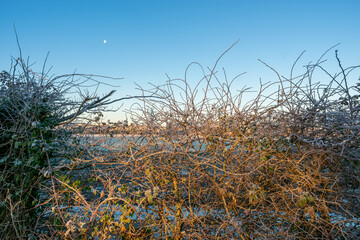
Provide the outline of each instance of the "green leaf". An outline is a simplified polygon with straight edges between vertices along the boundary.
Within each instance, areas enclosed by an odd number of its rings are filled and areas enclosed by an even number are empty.
[[[301,195],[298,202],[297,203],[298,206],[302,208],[306,206],[307,202],[307,197],[305,195]]]
[[[21,166],[23,163],[20,159],[16,159],[14,162],[15,167]]]
[[[6,156],[0,159],[0,163],[5,163],[9,158],[10,157]]]
[[[15,144],[14,148],[15,146],[15,149],[17,149],[23,144],[19,141],[16,141]]]

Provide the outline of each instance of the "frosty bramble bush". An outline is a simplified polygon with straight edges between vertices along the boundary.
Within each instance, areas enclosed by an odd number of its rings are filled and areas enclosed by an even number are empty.
[[[101,239],[326,239],[350,239],[358,237],[360,224],[359,207],[359,109],[359,85],[350,86],[350,79],[359,77],[358,66],[343,68],[336,52],[335,57],[340,71],[334,75],[324,68],[321,59],[314,64],[305,66],[305,72],[294,77],[292,70],[289,77],[283,77],[266,64],[278,77],[277,81],[261,85],[255,97],[247,101],[245,95],[250,94],[248,88],[235,92],[232,85],[237,78],[229,80],[226,74],[222,76],[213,69],[208,73],[197,64],[193,64],[188,67],[199,67],[205,75],[198,82],[191,81],[186,73],[186,79],[170,79],[164,86],[155,86],[149,90],[141,88],[142,94],[153,98],[141,98],[141,102],[128,109],[128,114],[131,118],[131,134],[106,134],[89,136],[81,133],[69,135],[66,130],[75,129],[61,123],[67,123],[89,109],[87,103],[94,103],[86,98],[70,110],[61,105],[64,101],[38,101],[27,106],[36,106],[29,121],[19,120],[28,118],[10,117],[10,107],[2,107],[8,115],[2,122],[2,139],[3,147],[1,165],[3,177],[10,185],[2,189],[3,207],[8,214],[2,216],[2,225],[15,236],[30,233],[36,238]],[[36,218],[35,231],[28,231],[21,219],[30,207],[21,205],[28,201],[21,195],[13,195],[20,186],[36,187],[32,198],[38,202],[33,206]],[[15,170],[24,175],[25,167],[34,169],[34,179],[28,181],[28,185],[14,182]],[[96,127],[89,125],[91,131],[105,129],[109,125],[102,121],[101,115],[97,114]],[[3,102],[15,106],[25,104],[20,100],[7,102],[8,97],[3,97]],[[322,72],[324,79],[314,79]],[[33,162],[24,156],[35,157]]]
[[[212,71],[195,84],[187,79],[169,80],[166,85],[147,90],[142,89],[143,94],[156,96],[133,106],[128,112],[138,129],[134,135],[118,135],[114,138],[105,135],[87,140],[82,157],[74,160],[66,175],[71,177],[58,176],[55,188],[58,197],[52,201],[55,216],[62,224],[63,230],[53,232],[65,238],[178,239],[349,239],[356,238],[359,233],[359,135],[359,89],[348,85],[349,79],[358,73],[358,66],[344,68],[335,54],[340,70],[338,74],[332,75],[322,67],[320,59],[316,64],[306,66],[304,73],[296,77],[279,77],[277,82],[262,84],[258,93],[252,100],[245,102],[246,89],[236,93],[231,90],[235,79],[229,80]],[[324,79],[318,84],[313,77],[318,70],[330,78],[325,84]]]

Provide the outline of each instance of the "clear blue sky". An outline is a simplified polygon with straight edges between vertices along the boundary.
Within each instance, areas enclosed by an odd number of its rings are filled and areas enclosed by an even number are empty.
[[[39,70],[48,51],[50,51],[49,66],[53,66],[52,74],[61,74],[74,72],[106,75],[116,77],[124,77],[117,92],[117,96],[136,94],[134,82],[146,87],[148,83],[159,84],[165,83],[166,79],[165,72],[174,78],[183,77],[185,68],[191,62],[196,61],[211,68],[222,52],[238,39],[239,43],[223,58],[219,65],[220,69],[224,66],[230,78],[242,72],[248,72],[235,87],[252,86],[256,88],[260,77],[265,81],[274,80],[274,74],[256,60],[260,58],[285,75],[289,72],[293,62],[303,50],[307,51],[301,63],[315,61],[327,49],[337,43],[342,43],[337,48],[345,66],[360,64],[360,0],[303,0],[299,1],[255,0],[131,0],[124,1],[106,0],[57,0],[0,0],[0,70],[9,69],[11,56],[17,57],[18,53],[13,26],[15,22],[23,53],[37,63],[33,68]],[[334,58],[334,51],[326,55],[329,60]]]

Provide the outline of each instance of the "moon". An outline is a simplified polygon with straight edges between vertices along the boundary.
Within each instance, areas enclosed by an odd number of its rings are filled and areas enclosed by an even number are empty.
[[[107,40],[106,40],[103,41],[105,45],[107,42]]]

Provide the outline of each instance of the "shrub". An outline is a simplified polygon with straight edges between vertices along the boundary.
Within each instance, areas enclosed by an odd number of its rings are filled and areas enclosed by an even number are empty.
[[[293,78],[292,70],[289,78],[282,77],[274,70],[279,78],[277,82],[262,84],[255,98],[247,102],[243,97],[249,89],[234,93],[231,85],[236,79],[228,80],[225,73],[223,82],[214,69],[193,86],[189,79],[169,80],[166,85],[147,90],[142,89],[143,94],[156,96],[133,106],[129,112],[139,134],[95,137],[86,140],[82,157],[73,160],[64,173],[55,175],[55,190],[52,194],[53,215],[57,220],[53,233],[64,238],[127,239],[280,239],[349,239],[358,237],[360,225],[359,184],[359,132],[360,128],[359,111],[359,86],[348,86],[348,78],[355,73],[358,67],[343,68],[336,52],[340,72],[332,75],[323,68],[321,59],[314,64],[305,66],[305,73]],[[328,82],[316,83],[313,77],[318,70],[331,78]]]
[[[9,71],[0,72],[0,187],[0,238],[5,239],[24,238],[42,232],[38,228],[43,224],[41,216],[45,194],[39,190],[49,177],[53,182],[52,176],[60,160],[68,159],[76,153],[72,144],[71,135],[75,129],[72,123],[85,113],[91,112],[93,110],[102,111],[113,91],[101,98],[94,95],[85,94],[79,99],[72,100],[69,95],[73,89],[81,89],[81,82],[94,80],[96,76],[77,74],[73,74],[49,77],[47,72],[43,71],[38,73],[31,70],[29,64],[25,64],[21,57],[14,61],[14,64]]]

